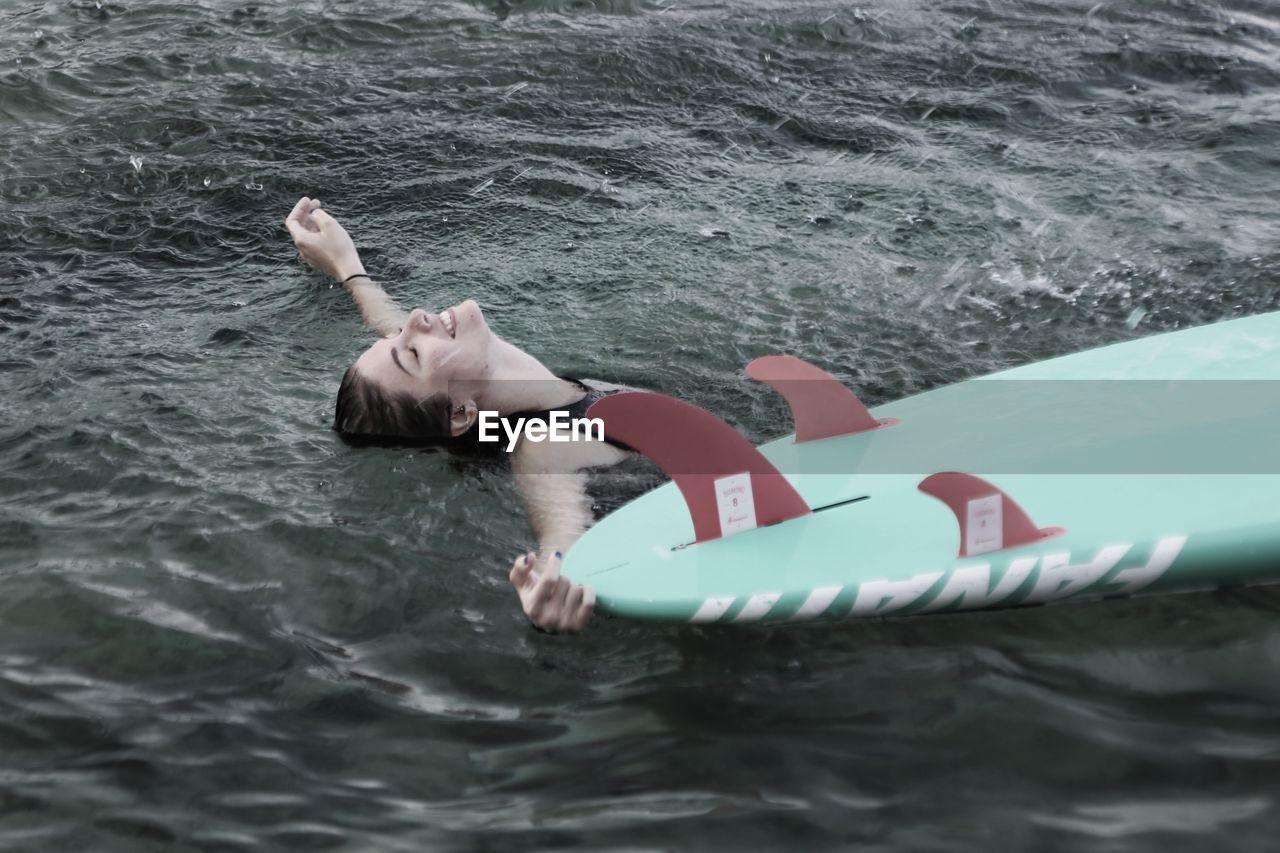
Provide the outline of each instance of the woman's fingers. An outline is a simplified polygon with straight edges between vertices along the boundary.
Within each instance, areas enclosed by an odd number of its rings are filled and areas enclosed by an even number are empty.
[[[286,225],[291,221],[299,221],[308,211],[312,202],[310,198],[305,196],[300,198],[286,218]]]
[[[533,592],[533,598],[534,604],[544,610],[550,610],[562,603],[565,590],[561,585],[562,578],[558,574],[553,574],[549,571],[549,567],[544,566],[543,570],[535,585]]]
[[[540,573],[529,595],[529,605],[525,611],[535,623],[543,627],[555,628],[559,621],[559,616],[563,608],[564,598],[568,591],[570,584],[567,578],[563,578],[559,572],[559,560],[553,556],[543,559]]]
[[[584,595],[584,587],[579,584],[572,584],[566,595],[564,603],[567,614],[575,613],[582,603]]]
[[[553,582],[560,577],[560,565],[559,552],[542,557],[541,574],[543,580],[549,580]]]
[[[516,558],[510,573],[510,581],[517,589],[522,590],[529,585],[535,562],[533,552],[528,552]]]
[[[535,572],[536,555],[532,552],[516,558],[510,573],[511,582],[517,587],[527,616],[539,627],[550,630],[579,630],[586,625],[595,606],[595,593],[592,587],[575,583],[560,574],[561,555],[557,552],[542,559],[539,571]]]
[[[320,229],[311,217],[320,208],[321,204],[319,200],[304,196],[299,200],[286,218],[285,224],[293,235],[295,227],[290,223],[295,223],[307,231],[318,233]]]
[[[559,577],[558,567],[553,561],[547,560],[542,565],[531,590],[522,593],[526,606],[526,614],[539,626],[545,627],[548,620],[554,616],[554,611],[551,603]]]
[[[306,239],[306,235],[310,233],[298,220],[291,217],[285,223],[296,245],[300,246]]]
[[[314,233],[320,233],[320,228],[314,218],[314,214],[320,209],[321,203],[319,199],[310,199],[300,218],[301,223],[310,231]]]
[[[573,630],[580,630],[584,628],[589,620],[595,605],[595,597],[594,588],[588,585],[582,587],[583,593],[578,607],[571,617],[569,628]]]
[[[557,610],[563,613],[566,607],[568,597],[574,586],[568,578],[560,575],[557,579],[555,589],[552,595],[552,602],[555,606]]]
[[[326,211],[319,209],[315,209],[311,214],[311,218],[316,224],[321,232],[337,223]]]
[[[560,629],[565,630],[575,629],[576,615],[582,604],[585,589],[579,584],[573,584],[566,594],[563,609],[560,615]]]
[[[548,607],[547,617],[553,630],[563,630],[567,625],[568,607],[567,600],[575,586],[567,577],[559,576],[556,581]]]

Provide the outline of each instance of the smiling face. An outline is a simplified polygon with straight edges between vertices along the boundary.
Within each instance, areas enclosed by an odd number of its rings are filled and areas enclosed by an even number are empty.
[[[450,382],[466,380],[484,380],[488,366],[488,349],[493,336],[477,303],[472,299],[436,314],[429,314],[420,308],[412,310],[400,333],[381,339],[360,356],[354,366],[361,376],[390,395],[408,394],[418,399],[449,392]]]

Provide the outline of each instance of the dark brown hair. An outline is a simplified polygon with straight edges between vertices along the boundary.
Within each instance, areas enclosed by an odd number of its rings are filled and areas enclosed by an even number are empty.
[[[354,365],[344,373],[338,393],[333,427],[346,442],[354,444],[396,444],[438,442],[451,439],[450,418],[451,401],[447,393],[439,392],[421,400],[406,392],[389,393],[360,374]]]

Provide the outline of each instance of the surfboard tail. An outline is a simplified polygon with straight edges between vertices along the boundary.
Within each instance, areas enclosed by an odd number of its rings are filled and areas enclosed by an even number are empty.
[[[595,401],[585,415],[603,420],[606,434],[623,442],[652,459],[678,485],[693,520],[697,543],[808,514],[811,509],[787,479],[745,438],[717,416],[681,400],[653,392],[617,392]]]
[[[824,370],[799,358],[787,355],[770,355],[753,359],[745,368],[750,378],[763,382],[784,397],[791,411],[797,443],[877,429],[899,423],[897,418],[876,419],[853,392]]]
[[[1002,490],[982,478],[961,472],[938,472],[924,479],[918,486],[919,490],[945,503],[955,516],[960,528],[960,557],[965,557],[1019,546],[1066,533],[1063,527],[1038,527],[1020,506]]]

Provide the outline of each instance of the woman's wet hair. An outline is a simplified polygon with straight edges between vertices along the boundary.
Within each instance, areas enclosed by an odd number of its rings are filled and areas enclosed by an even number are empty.
[[[344,374],[338,393],[333,427],[346,442],[355,445],[397,445],[441,442],[451,440],[450,408],[451,402],[447,393],[439,392],[421,400],[405,392],[389,393],[363,376],[353,364]]]

